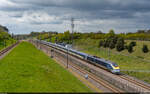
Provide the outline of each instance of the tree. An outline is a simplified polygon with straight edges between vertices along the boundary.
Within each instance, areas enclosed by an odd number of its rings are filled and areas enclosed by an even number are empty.
[[[128,51],[128,45],[126,45],[125,44],[124,49],[127,49]]]
[[[113,38],[107,38],[106,41],[106,47],[110,47],[111,45],[111,40],[113,45]]]
[[[147,33],[150,34],[150,30],[147,30]]]
[[[65,41],[67,43],[71,43],[72,42],[71,39],[71,35],[69,30],[65,31],[67,32],[64,32],[63,37],[63,41]]]
[[[96,33],[98,34],[102,34],[104,33],[100,30]]]
[[[8,34],[9,30],[6,26],[4,26],[0,25],[0,29],[1,28],[3,32],[7,32]],[[1,33],[1,29],[0,31]]]
[[[128,48],[128,52],[131,53],[133,52],[133,45],[131,44],[129,44]]]
[[[116,37],[115,35],[113,38],[113,43],[116,44],[118,39],[117,35]]]
[[[137,33],[145,33],[145,30],[138,30]]]
[[[100,40],[99,45],[99,47],[102,47],[104,45],[104,41],[102,40]]]
[[[103,43],[104,48],[108,47],[107,46],[107,43],[105,39]]]
[[[142,51],[145,53],[149,52],[149,50],[147,46],[148,45],[143,45]]]
[[[134,41],[130,42],[130,44],[128,45],[135,46],[136,46],[136,42],[132,42]]]
[[[106,33],[107,38],[111,38],[115,36],[115,33],[113,29],[111,29],[107,35]]]
[[[111,40],[109,47],[111,49],[115,48],[115,44],[113,40]]]
[[[120,37],[117,42],[116,46],[116,50],[119,51],[125,50],[124,49],[124,39],[121,37]]]

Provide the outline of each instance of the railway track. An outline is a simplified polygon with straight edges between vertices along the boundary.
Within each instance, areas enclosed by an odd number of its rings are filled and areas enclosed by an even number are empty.
[[[85,75],[89,74],[88,75],[88,78],[90,78],[96,82],[97,83],[103,86],[114,93],[123,93],[123,91],[115,87],[109,83],[100,78],[95,75],[94,75],[86,70],[77,65],[72,62],[71,63],[71,59],[69,62],[69,66],[70,66],[81,73]],[[58,55],[54,54],[56,55],[53,57],[58,57],[60,59],[61,57],[61,60],[66,61],[65,57],[62,57],[66,55],[60,51],[56,50],[58,51],[55,50],[55,54],[56,52],[57,54]]]
[[[17,43],[13,44],[10,46],[0,51],[0,56],[1,56],[7,52],[11,49],[18,44],[19,44],[19,42],[15,42]]]
[[[89,77],[96,82],[102,85],[106,88],[107,88],[113,92],[116,93],[122,93],[123,91],[111,85],[105,81],[96,76],[89,72],[85,70],[74,64],[70,63],[68,64],[70,65],[77,70],[84,74],[88,74],[88,78]]]
[[[139,87],[140,86],[142,88],[146,90],[150,91],[150,86],[147,85],[145,84],[136,80],[132,79],[131,78],[124,75],[118,75],[118,76],[113,74],[112,76],[116,77],[116,78],[119,78],[123,80],[126,80],[126,82],[128,82],[131,83]],[[88,63],[100,68],[108,72],[110,72],[108,70],[104,69],[103,67],[97,66],[96,64],[93,64],[90,62],[81,58],[78,57],[74,55],[69,53],[69,52],[68,55],[72,56],[72,57],[74,57],[80,60]],[[68,53],[59,49],[58,49],[52,46],[50,46],[52,48],[57,50],[66,54]],[[88,72],[89,74],[93,76],[94,74],[90,73],[90,72]],[[43,45],[49,46],[50,45],[42,44]],[[97,80],[96,80],[97,82],[102,82]],[[117,90],[113,92],[119,92]],[[81,71],[82,69],[78,69],[79,70]],[[91,79],[94,79],[94,78],[91,78]],[[85,74],[86,72],[84,72]],[[76,68],[77,69],[77,68]],[[91,76],[90,76],[91,77]],[[113,91],[113,90],[112,90]]]
[[[130,78],[125,75],[120,75],[119,77],[128,81],[142,87],[150,91],[150,86],[144,84],[136,80]]]

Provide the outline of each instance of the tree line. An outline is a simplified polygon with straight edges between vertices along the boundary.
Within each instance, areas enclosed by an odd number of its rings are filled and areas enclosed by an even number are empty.
[[[59,33],[55,31],[51,31],[47,32],[44,31],[40,32],[31,32],[29,36],[30,37],[37,37],[38,39],[42,38],[40,39],[48,39],[55,40],[55,39],[59,42],[63,41],[70,42],[66,40],[70,40],[72,37],[72,33],[68,30],[66,31],[63,33]],[[130,33],[125,33],[115,34],[116,36],[124,38],[126,40],[142,40],[149,41],[150,39],[150,30],[138,30],[138,31],[134,33],[128,32]],[[109,37],[108,33],[104,33],[100,31],[97,32],[83,33],[78,32],[74,32],[73,37],[75,39],[80,39],[78,38],[83,39],[89,38],[94,39],[105,39]],[[112,31],[114,31],[113,29]]]
[[[7,46],[7,42],[10,41],[11,41],[13,44],[14,40],[10,34],[7,32],[9,31],[6,27],[0,26],[0,46]]]
[[[112,49],[117,48],[115,49],[119,52],[124,50],[127,49],[129,53],[132,53],[133,51],[133,47],[136,46],[136,42],[135,41],[131,41],[128,45],[126,44],[124,39],[126,39],[120,36],[118,36],[114,33],[113,29],[112,31],[111,29],[107,35],[107,38],[103,39],[101,39],[99,43],[99,47],[109,48]],[[147,45],[143,45],[142,49],[141,50],[145,53],[149,52],[148,46]]]
[[[132,53],[133,52],[133,48],[136,46],[136,42],[133,42],[133,41],[127,45],[125,42],[125,40],[148,40],[146,41],[150,40],[150,30],[148,31],[144,31],[144,32],[140,30],[134,33],[128,33],[124,34],[126,33],[115,34],[115,31],[111,29],[109,32],[110,33],[104,33],[100,31],[95,33],[94,32],[86,33],[74,32],[73,34],[68,30],[63,33],[51,32],[40,32],[42,33],[36,32],[37,33],[33,32],[29,35],[32,36],[36,37],[41,40],[45,40],[56,43],[60,42],[64,42],[68,44],[71,44],[72,42],[72,38],[75,39],[85,39],[89,38],[94,39],[98,39],[100,40],[99,45],[99,47],[109,48],[112,49],[116,48],[117,52],[118,50],[119,52],[124,50],[127,49],[129,53]],[[142,51],[145,53],[147,53],[149,51],[147,45],[143,45]]]

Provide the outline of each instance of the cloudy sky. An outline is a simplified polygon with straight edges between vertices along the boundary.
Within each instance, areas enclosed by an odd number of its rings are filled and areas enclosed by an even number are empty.
[[[0,24],[8,27],[10,31],[10,33],[21,34],[26,34],[31,32],[32,31],[37,31],[39,32],[44,30],[47,31],[54,31],[63,32],[67,30],[70,30],[70,20],[72,16],[75,20],[75,30],[79,32],[95,32],[99,30],[103,32],[107,32],[111,29],[114,29],[116,33],[125,32],[135,32],[139,29],[149,29],[150,27],[150,0],[0,0]]]

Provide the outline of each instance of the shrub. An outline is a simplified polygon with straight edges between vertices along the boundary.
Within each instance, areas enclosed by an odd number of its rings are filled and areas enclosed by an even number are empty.
[[[115,48],[115,44],[112,39],[109,46],[110,49],[114,49]]]
[[[127,49],[128,51],[128,45],[126,45],[125,44],[124,49]]]
[[[143,45],[142,51],[145,53],[149,52],[149,50],[147,46],[148,45]]]
[[[101,39],[99,43],[99,47],[105,46],[104,45],[104,41],[102,40]]]
[[[105,39],[103,43],[105,43],[103,45],[105,49],[107,46],[107,41]]]
[[[124,49],[124,39],[121,37],[120,37],[117,42],[116,46],[116,50],[119,51],[125,50]]]
[[[131,53],[133,52],[133,45],[131,44],[129,44],[128,48],[128,52]]]
[[[136,46],[136,42],[132,42],[134,41],[130,42],[130,44],[128,45],[135,46]]]

